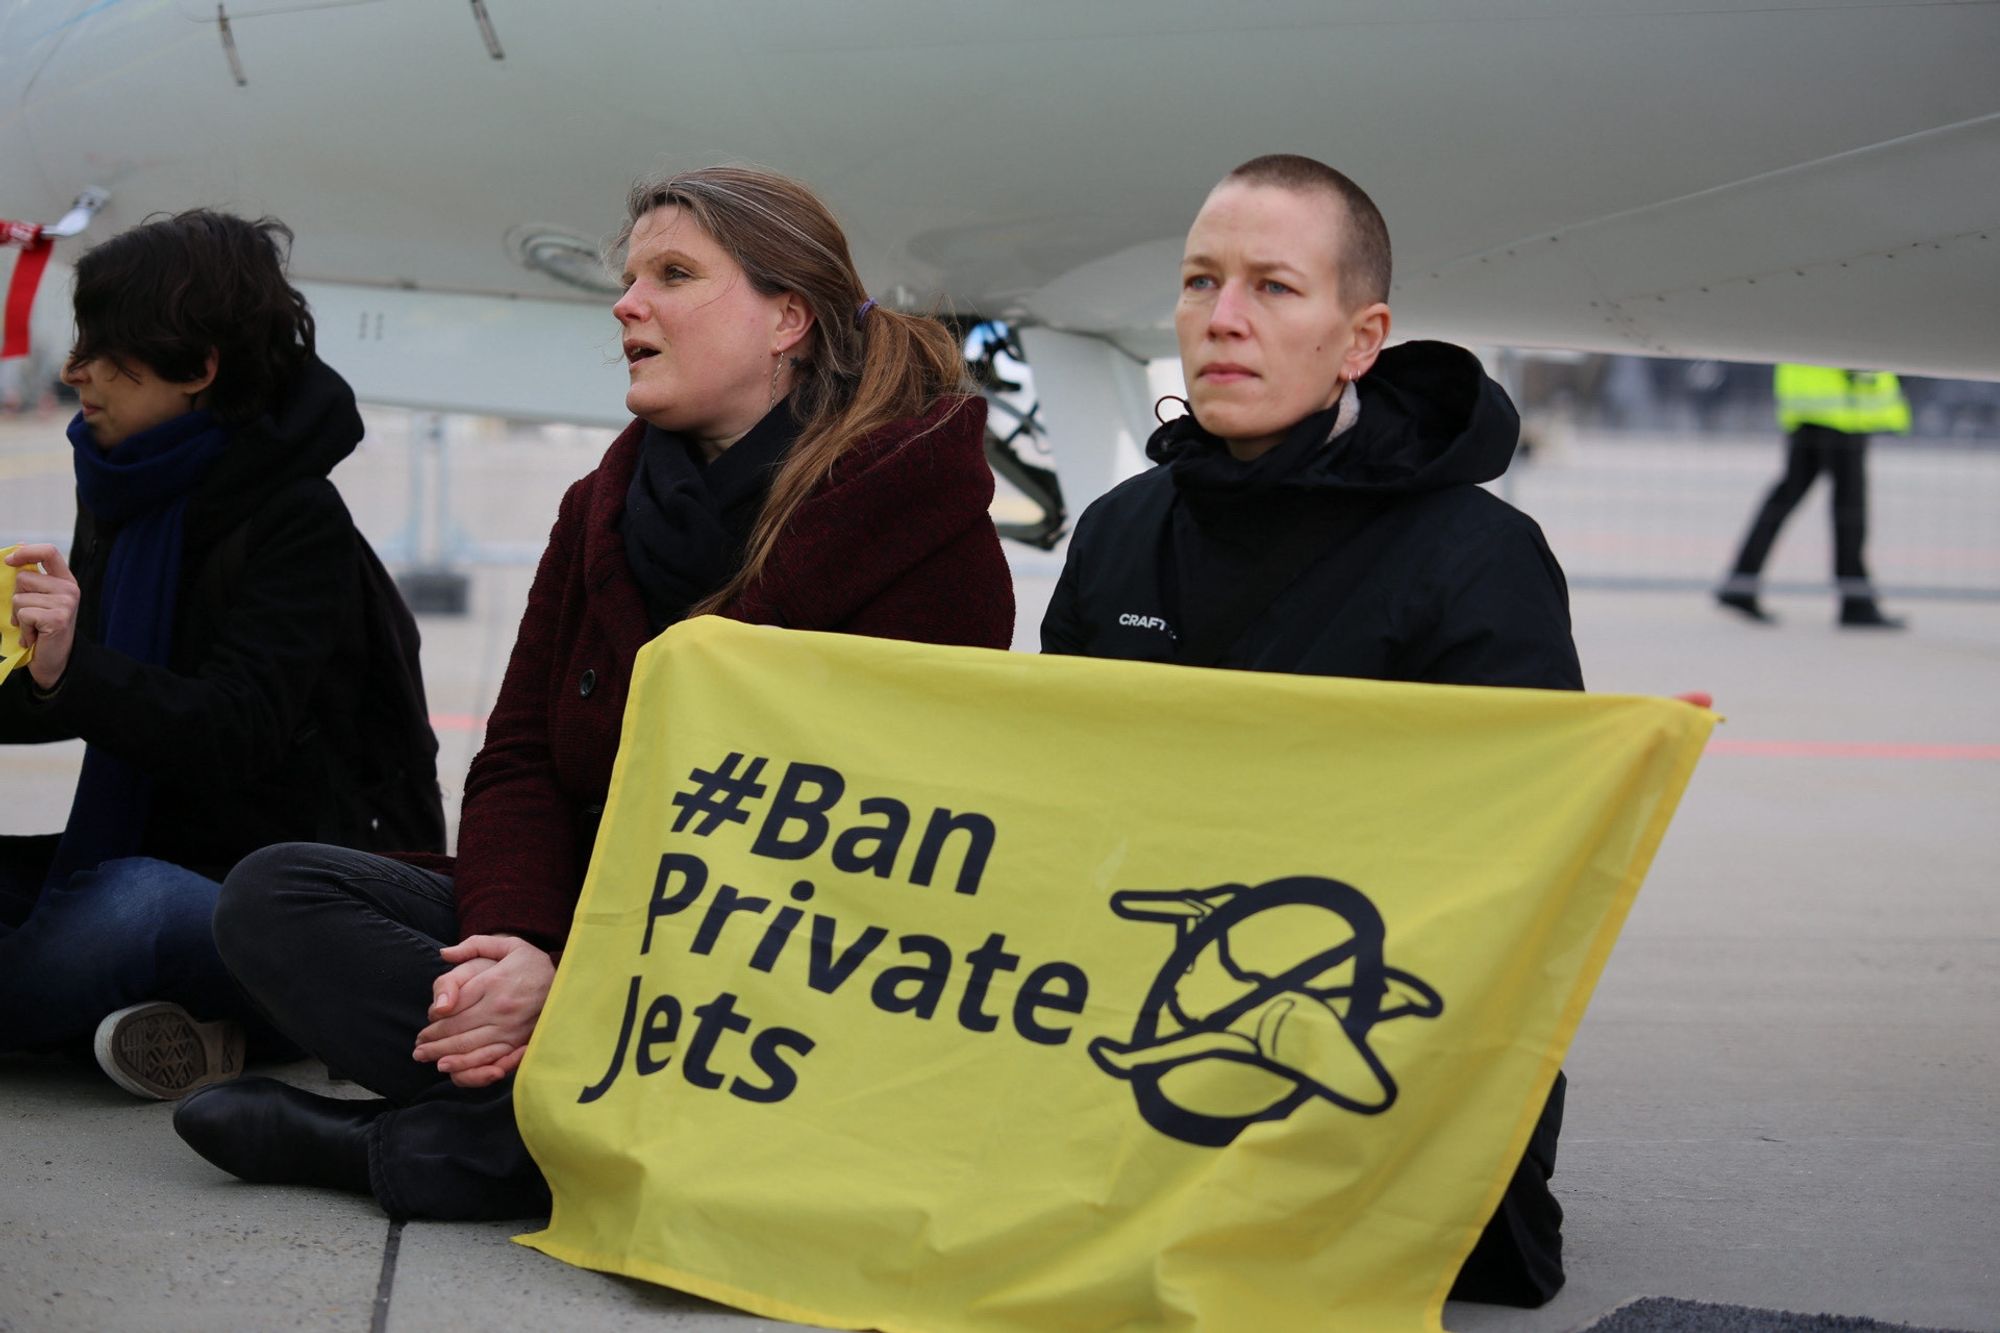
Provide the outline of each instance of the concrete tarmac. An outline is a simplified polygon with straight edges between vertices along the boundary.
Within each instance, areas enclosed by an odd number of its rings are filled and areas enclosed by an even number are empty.
[[[1756,628],[1682,595],[1578,592],[1576,634],[1593,690],[1651,693],[1709,689],[1727,718],[1693,782],[1567,1060],[1572,1083],[1556,1185],[1568,1211],[1568,1289],[1540,1312],[1448,1306],[1447,1327],[1486,1333],[1573,1330],[1626,1300],[1648,1294],[1853,1315],[1972,1331],[2000,1328],[2000,742],[2000,606],[1917,603],[1905,634],[1841,633],[1820,599],[1775,599],[1780,626]],[[725,1333],[782,1327],[634,1281],[573,1269],[508,1242],[517,1227],[419,1224],[393,1229],[367,1199],[240,1185],[195,1157],[172,1134],[167,1106],[128,1099],[90,1067],[48,1058],[0,1057],[0,1330],[294,1328],[308,1330],[684,1329]],[[474,570],[472,615],[423,622],[433,708],[441,717],[449,803],[454,805],[526,593],[527,569],[495,564]],[[547,443],[490,492],[466,470],[467,520],[538,546],[563,482],[586,469],[603,440]],[[0,748],[1,833],[59,826],[79,748]],[[25,478],[62,491],[46,460],[22,443],[0,498],[0,518],[62,531],[68,520],[19,487]],[[401,491],[388,461],[369,472],[341,478],[364,528],[388,543]],[[1048,557],[1020,557],[1020,646],[1029,646],[1056,567]],[[274,1072],[325,1087],[314,1065]]]

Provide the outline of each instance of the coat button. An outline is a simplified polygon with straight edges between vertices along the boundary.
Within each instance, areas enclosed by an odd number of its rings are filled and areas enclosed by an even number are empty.
[[[588,698],[594,691],[596,684],[596,675],[593,669],[585,669],[581,675],[579,683],[579,693],[581,697]]]

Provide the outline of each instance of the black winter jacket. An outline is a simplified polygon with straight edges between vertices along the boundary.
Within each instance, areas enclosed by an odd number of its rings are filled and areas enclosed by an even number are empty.
[[[1309,418],[1257,461],[1240,462],[1187,415],[1155,432],[1147,452],[1160,466],[1124,482],[1089,507],[1080,519],[1041,631],[1044,651],[1171,663],[1206,620],[1227,615],[1277,534],[1305,526],[1310,553],[1214,664],[1232,668],[1428,683],[1582,689],[1562,573],[1535,522],[1477,485],[1503,473],[1518,439],[1518,414],[1470,353],[1446,343],[1414,342],[1386,350],[1358,385],[1360,414],[1354,426],[1329,442],[1335,410]]]
[[[80,623],[69,663],[56,693],[45,701],[32,697],[28,671],[16,671],[0,688],[0,743],[81,738],[137,765],[154,779],[150,815],[138,851],[218,878],[245,853],[273,842],[315,838],[326,795],[325,737],[355,728],[358,690],[352,671],[331,669],[337,659],[359,662],[360,588],[354,523],[327,473],[354,449],[364,430],[350,390],[334,371],[314,359],[274,411],[234,430],[226,452],[189,500],[184,519],[184,555],[169,664],[148,666],[104,647],[96,618],[104,569],[116,532],[80,506],[69,561],[81,590]],[[221,555],[230,534],[247,521],[247,537],[233,557]]]

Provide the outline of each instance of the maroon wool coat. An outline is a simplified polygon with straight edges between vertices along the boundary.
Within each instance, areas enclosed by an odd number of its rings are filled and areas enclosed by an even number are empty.
[[[636,421],[618,437],[598,466],[567,491],[537,573],[485,739],[467,777],[455,866],[427,857],[426,863],[454,875],[461,934],[517,934],[553,952],[565,941],[607,794],[636,653],[654,634],[628,562],[619,525],[645,427]],[[868,436],[838,461],[829,477],[797,509],[759,580],[722,613],[744,622],[931,642],[1005,648],[1011,644],[1014,609],[1011,577],[987,511],[995,486],[983,453],[984,399],[947,397],[923,417],[898,421]]]

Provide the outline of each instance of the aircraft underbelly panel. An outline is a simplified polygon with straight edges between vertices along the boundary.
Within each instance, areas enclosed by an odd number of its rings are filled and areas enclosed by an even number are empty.
[[[1396,236],[1398,330],[1480,341],[1768,359],[1790,355],[1945,374],[2000,375],[2000,322],[1990,318],[2000,274],[1999,112],[2000,6],[1881,3],[1859,8],[1665,0],[1271,0],[1240,5],[1050,0],[971,8],[895,0],[745,6],[633,1],[486,8],[411,0],[225,0],[229,42],[211,3],[24,0],[0,20],[0,216],[52,220],[87,185],[112,190],[97,236],[159,211],[209,204],[282,217],[298,231],[293,272],[318,283],[566,305],[579,293],[523,265],[516,239],[529,227],[597,239],[617,230],[630,180],[660,168],[747,159],[803,176],[823,191],[846,226],[863,279],[881,300],[1037,322],[1155,352],[1168,347],[1178,241],[1208,186],[1232,164],[1261,151],[1305,151],[1333,161],[1377,196]]]

